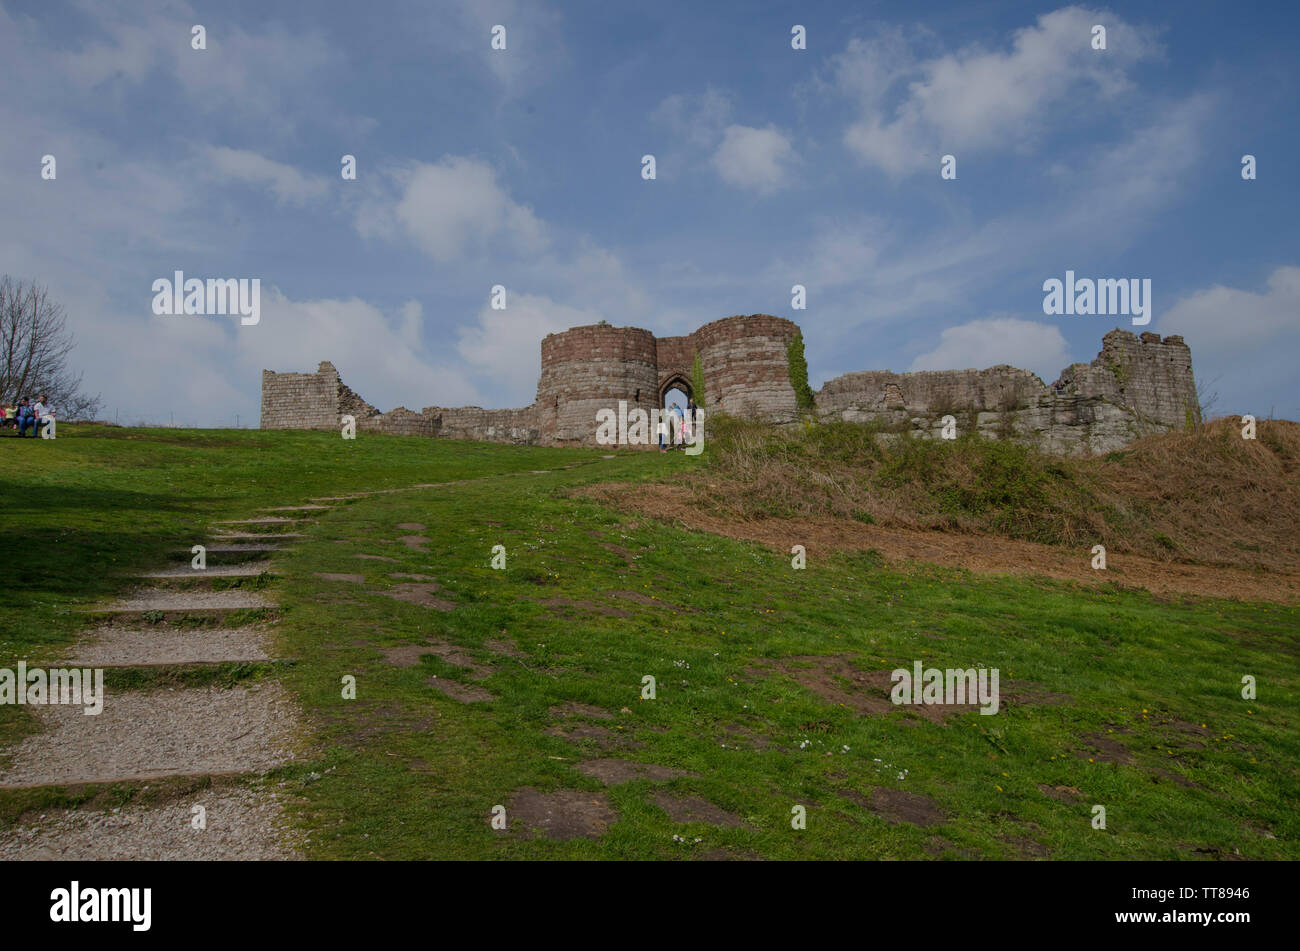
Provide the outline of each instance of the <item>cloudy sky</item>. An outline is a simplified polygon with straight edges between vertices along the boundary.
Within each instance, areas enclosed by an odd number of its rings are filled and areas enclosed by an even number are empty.
[[[261,369],[306,371],[328,358],[372,404],[520,406],[533,400],[544,334],[597,319],[676,335],[723,316],[761,312],[790,317],[803,326],[813,386],[848,370],[1025,366],[1051,381],[1068,362],[1092,360],[1111,327],[1184,334],[1216,411],[1300,418],[1300,254],[1295,3],[1260,3],[1241,15],[1229,4],[1179,0],[1096,8],[1026,3],[545,2],[541,0],[377,2],[0,2],[0,272],[45,283],[69,313],[88,390],[103,393],[107,418],[213,426],[256,425]],[[1069,270],[1081,276],[1152,279],[1155,316],[1145,329],[1118,317],[1044,316],[1042,283]],[[190,277],[261,279],[261,320],[154,316],[152,282],[180,270]],[[791,310],[791,285],[807,286],[807,310]],[[494,284],[507,287],[507,310],[488,306]],[[357,156],[357,180],[340,177],[342,155]],[[1092,50],[1092,25],[1107,27],[1107,50]],[[1258,179],[1242,180],[1242,155],[1256,156]],[[956,180],[940,178],[942,155],[956,156]],[[792,25],[806,27],[807,50],[791,49]],[[493,25],[506,26],[506,50],[491,50]],[[644,154],[656,156],[657,179],[642,180]],[[204,25],[207,49],[191,49],[193,25]],[[56,156],[57,178],[40,177],[45,154]]]

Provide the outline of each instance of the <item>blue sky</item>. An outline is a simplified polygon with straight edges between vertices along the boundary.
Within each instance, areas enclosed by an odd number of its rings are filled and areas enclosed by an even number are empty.
[[[204,425],[256,424],[261,369],[309,370],[326,358],[373,404],[525,406],[535,393],[541,336],[596,319],[676,335],[723,316],[766,311],[803,326],[813,386],[849,370],[1025,366],[1051,381],[1068,362],[1092,360],[1111,327],[1184,334],[1215,410],[1300,418],[1300,255],[1295,4],[1158,3],[1104,7],[1019,3],[544,3],[533,0],[387,3],[0,3],[0,271],[47,284],[68,310],[88,390],[102,392],[109,418]],[[1042,282],[1070,269],[1080,276],[1152,279],[1155,317],[1144,329],[1122,318],[1044,316]],[[225,318],[153,316],[151,282],[179,268],[192,277],[261,278],[263,311],[256,327]],[[1241,155],[1257,156],[1258,180],[1241,180]],[[341,155],[357,156],[357,181],[341,180]],[[488,307],[493,284],[508,288],[506,311]],[[641,180],[641,155],[656,155],[657,180]],[[1091,25],[1107,26],[1107,50],[1091,49]],[[940,179],[941,155],[956,156],[957,180]],[[791,50],[791,25],[806,26],[807,50]],[[807,286],[807,310],[790,309],[794,283]],[[492,25],[506,26],[507,50],[490,49]],[[57,179],[40,179],[42,155],[56,155]],[[191,50],[191,25],[206,27],[207,50]]]

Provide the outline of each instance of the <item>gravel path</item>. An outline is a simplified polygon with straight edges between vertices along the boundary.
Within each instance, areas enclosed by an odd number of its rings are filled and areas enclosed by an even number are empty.
[[[0,860],[284,860],[300,858],[306,836],[289,832],[283,816],[284,793],[264,785],[246,785],[240,774],[262,774],[293,759],[298,739],[298,707],[291,695],[276,681],[259,681],[232,687],[105,691],[101,714],[87,717],[81,705],[33,706],[41,729],[9,749],[0,773],[0,787],[19,788],[118,781],[147,783],[162,777],[184,775],[230,776],[211,788],[159,803],[112,809],[51,809],[40,815],[28,814],[21,825],[0,830]],[[84,634],[60,666],[97,667],[267,660],[270,631],[264,627],[186,629],[161,623],[143,628],[126,623],[109,623]],[[275,602],[252,590],[142,590],[99,611],[225,611],[273,607]],[[215,528],[208,555],[274,551],[302,535],[292,532],[265,534]],[[254,577],[269,569],[269,560],[195,570],[180,564],[144,576],[161,579]],[[284,525],[306,519],[271,515],[223,523],[230,526]],[[282,512],[322,511],[327,505],[302,505],[271,510]],[[194,829],[195,805],[205,807],[206,828]]]
[[[259,518],[249,519],[225,520],[213,523],[216,525],[258,525],[299,523],[310,520],[306,519],[278,516],[268,516]]]
[[[261,594],[234,589],[222,591],[177,591],[154,589],[141,592],[129,598],[110,605],[106,610],[121,611],[174,611],[192,609],[221,609],[233,610],[271,607],[275,604]]]
[[[207,555],[218,554],[252,552],[270,552],[279,550],[281,546],[262,543],[233,543],[227,544],[220,542],[206,546]],[[186,549],[182,552],[188,555],[190,550]]]
[[[261,788],[234,787],[219,790],[209,789],[164,805],[98,811],[51,810],[19,828],[0,830],[0,860],[290,860],[301,857],[285,842],[295,836],[284,828],[281,795]],[[193,828],[194,806],[203,806],[204,830]]]
[[[234,565],[209,567],[203,570],[197,570],[188,566],[172,568],[163,571],[146,573],[140,577],[152,579],[160,579],[189,578],[196,579],[227,577],[253,577],[270,570],[272,564],[267,560]]]
[[[11,766],[0,770],[0,786],[34,786],[137,779],[206,773],[265,772],[292,758],[296,717],[292,699],[278,683],[268,682],[248,687],[106,692],[101,715],[87,716],[79,705],[49,705],[30,708],[45,728],[13,747]]]
[[[305,537],[304,533],[285,532],[269,533],[249,532],[218,530],[213,533],[216,541],[221,542],[233,540],[268,540],[297,539]]]
[[[85,640],[71,650],[69,659],[62,663],[67,666],[88,667],[172,664],[230,661],[258,661],[270,659],[265,651],[268,635],[255,627],[189,629],[157,626],[144,629],[110,625],[91,631]]]

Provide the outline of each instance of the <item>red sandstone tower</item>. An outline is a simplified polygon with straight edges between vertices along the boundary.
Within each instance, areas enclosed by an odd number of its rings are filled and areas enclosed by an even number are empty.
[[[541,373],[534,410],[542,444],[595,444],[596,412],[606,408],[617,410],[619,401],[646,410],[662,407],[665,394],[674,386],[694,397],[691,370],[696,354],[700,356],[706,392],[703,401],[709,409],[778,422],[791,421],[796,415],[795,393],[789,379],[787,345],[800,330],[794,322],[770,315],[732,316],[708,323],[688,336],[657,338],[647,330],[598,324],[579,327],[544,337],[541,347]]]

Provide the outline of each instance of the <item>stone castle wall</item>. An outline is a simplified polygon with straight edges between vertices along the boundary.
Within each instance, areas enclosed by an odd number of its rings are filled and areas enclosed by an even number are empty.
[[[767,314],[715,320],[686,336],[658,338],[645,329],[596,324],[547,335],[541,343],[541,372],[534,404],[520,409],[427,406],[417,413],[402,406],[383,414],[343,384],[334,365],[323,361],[315,373],[262,373],[262,428],[338,429],[342,415],[355,416],[358,431],[540,445],[595,445],[596,413],[624,402],[647,411],[657,408],[670,384],[691,393],[691,365],[698,354],[703,371],[706,410],[785,424],[798,418],[794,391],[789,379],[787,345],[800,329],[793,322]],[[1190,351],[1181,337],[1115,330],[1105,335],[1101,352],[1091,363],[1068,366],[1050,387],[1031,372],[1004,365],[987,369],[902,373],[863,371],[836,377],[815,394],[815,411],[819,418],[884,424],[896,430],[937,436],[945,414],[993,438],[1013,438],[1056,453],[1108,452],[1150,432],[1182,428],[1199,417]]]
[[[277,373],[266,369],[262,373],[261,414],[260,429],[338,429],[340,414],[349,413],[359,419],[379,412],[342,384],[336,368],[328,361],[320,363],[316,373]]]
[[[541,343],[541,372],[535,404],[540,440],[549,445],[594,444],[597,411],[603,408],[617,408],[619,400],[627,400],[630,409],[636,406],[648,411],[658,406],[657,341],[651,332],[637,328],[617,328],[603,323],[575,328],[546,336]]]
[[[746,317],[732,317],[706,324],[692,335],[701,354],[708,408],[734,415],[780,422],[794,421],[796,415],[796,398],[789,376],[787,345],[800,330],[792,321],[767,315],[754,315]]]
[[[1004,365],[982,370],[928,371],[901,374],[884,371],[853,372],[827,382],[814,399],[819,417],[874,423],[937,435],[943,416],[952,414],[960,427],[974,425],[983,435],[1014,438],[1057,453],[1108,452],[1149,433],[1181,428],[1200,418],[1189,349],[1180,337],[1145,333],[1140,337],[1118,328],[1104,336],[1102,352],[1089,364],[1073,364],[1049,387],[1033,373]]]

